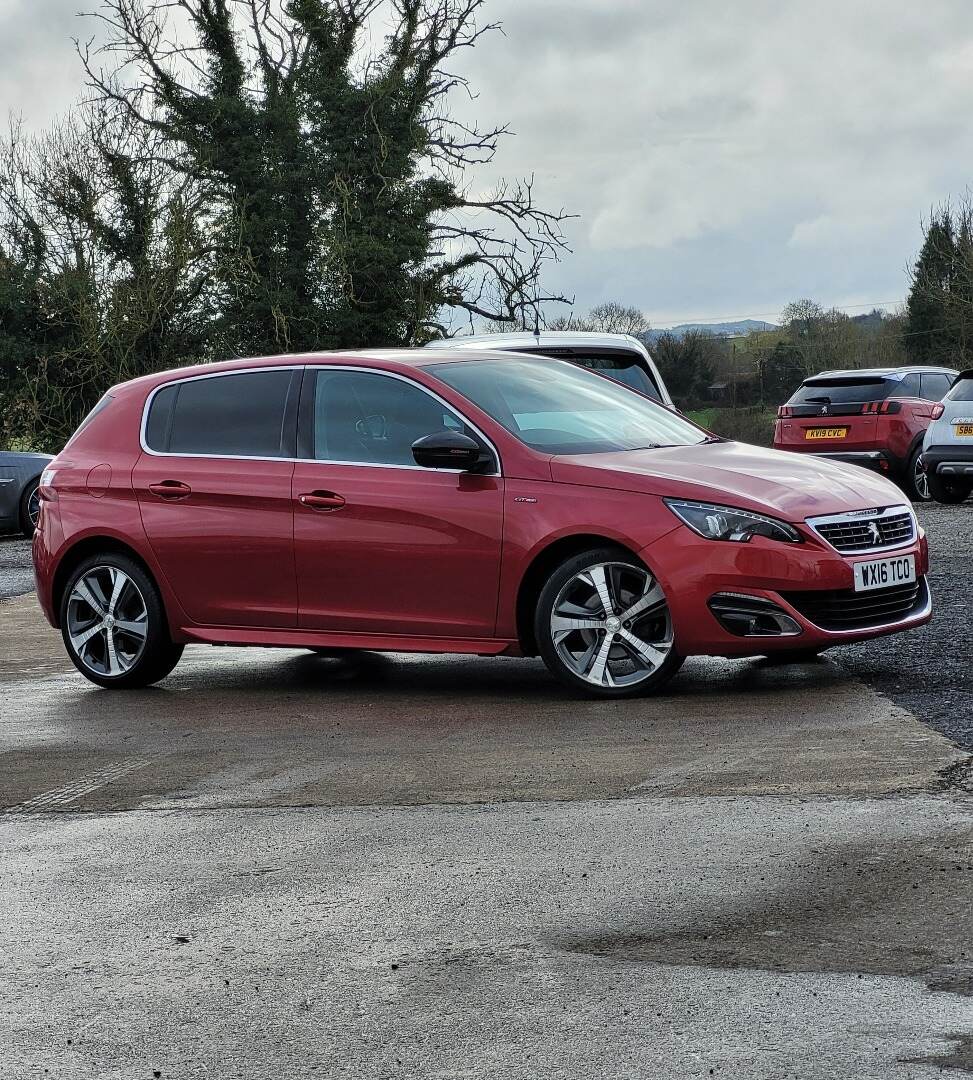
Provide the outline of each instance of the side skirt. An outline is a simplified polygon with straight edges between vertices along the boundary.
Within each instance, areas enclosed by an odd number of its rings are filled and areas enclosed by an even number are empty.
[[[415,637],[403,635],[384,635],[313,631],[294,629],[233,628],[192,626],[179,628],[174,636],[179,642],[229,646],[235,645],[248,646],[294,648],[341,648],[391,652],[450,653],[491,656],[502,655],[520,655],[519,643],[508,639]]]

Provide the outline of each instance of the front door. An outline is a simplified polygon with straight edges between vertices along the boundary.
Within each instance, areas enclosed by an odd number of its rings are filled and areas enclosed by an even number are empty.
[[[134,469],[133,480],[148,541],[169,583],[186,613],[196,623],[216,626],[295,627],[298,617],[293,551],[293,511],[291,485],[294,469],[294,428],[301,373],[299,369],[275,368],[193,378],[164,386],[151,400],[143,439],[145,450]]]
[[[502,477],[419,467],[412,459],[412,442],[446,428],[462,431],[488,446],[451,408],[417,384],[400,376],[357,369],[308,367],[301,410],[302,454],[314,460],[298,460],[293,477],[295,554],[299,595],[299,626],[309,629],[415,636],[488,638],[495,632],[502,532]]]

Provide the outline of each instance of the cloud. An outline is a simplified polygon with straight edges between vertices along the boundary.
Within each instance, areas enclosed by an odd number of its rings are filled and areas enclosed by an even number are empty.
[[[905,266],[920,244],[920,220],[933,204],[967,189],[973,157],[973,13],[967,0],[817,0],[812,4],[759,0],[693,0],[488,0],[483,19],[502,21],[504,33],[487,36],[457,62],[478,95],[473,101],[456,100],[461,115],[485,123],[508,122],[518,136],[505,142],[494,166],[474,178],[477,189],[500,177],[534,174],[539,197],[582,215],[569,229],[575,253],[552,271],[550,284],[576,295],[582,307],[613,297],[645,307],[659,321],[690,316],[775,311],[794,296],[815,295],[826,305],[900,297],[906,290]],[[82,76],[69,38],[92,33],[94,23],[74,18],[80,0],[0,0],[0,104],[40,127],[79,96]]]
[[[919,243],[919,220],[932,203],[966,188],[968,163],[973,161],[973,129],[966,119],[973,94],[973,14],[965,0],[846,2],[819,0],[813,5],[744,0],[675,6],[669,2],[602,4],[503,0],[490,8],[504,23],[505,38],[485,41],[465,66],[478,91],[479,115],[507,119],[520,136],[506,145],[495,163],[499,173],[536,172],[542,195],[583,215],[573,234],[579,254],[558,275],[586,304],[605,297],[593,279],[600,277],[648,308],[721,312],[727,305],[780,305],[788,296],[817,291],[825,304],[863,294],[902,296],[905,264]],[[725,265],[724,282],[705,272],[644,291],[662,266],[723,257],[738,246],[742,256]],[[778,267],[777,286],[765,286],[767,265]],[[628,267],[624,275],[607,270],[611,264]]]

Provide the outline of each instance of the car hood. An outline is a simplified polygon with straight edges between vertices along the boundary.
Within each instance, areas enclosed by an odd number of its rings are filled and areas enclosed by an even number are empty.
[[[552,478],[558,482],[633,491],[665,497],[678,497],[718,503],[769,513],[795,523],[813,516],[908,503],[907,497],[890,481],[863,468],[804,454],[772,450],[730,441],[655,449],[554,457],[551,462]]]

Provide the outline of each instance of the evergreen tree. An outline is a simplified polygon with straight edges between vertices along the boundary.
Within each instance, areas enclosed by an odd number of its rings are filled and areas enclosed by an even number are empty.
[[[933,213],[925,230],[924,240],[912,272],[912,283],[907,303],[906,346],[911,362],[925,364],[949,364],[954,361],[958,346],[952,317],[954,302],[951,292],[956,277],[958,258],[957,238],[951,211],[945,208]]]

